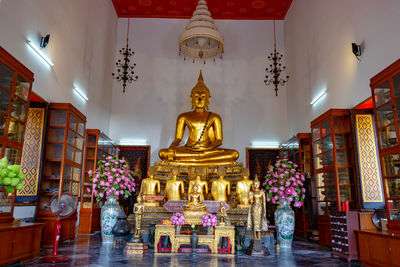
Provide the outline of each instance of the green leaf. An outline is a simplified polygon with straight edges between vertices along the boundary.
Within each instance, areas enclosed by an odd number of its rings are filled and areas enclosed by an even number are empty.
[[[7,186],[6,188],[6,192],[9,193],[13,193],[15,189],[15,187],[11,186]]]
[[[118,189],[119,189],[119,185],[113,185],[113,188]]]

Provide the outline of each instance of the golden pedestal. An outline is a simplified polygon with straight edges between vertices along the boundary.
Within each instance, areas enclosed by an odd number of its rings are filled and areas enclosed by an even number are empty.
[[[124,250],[125,254],[130,255],[141,255],[141,254],[149,252],[148,244],[146,243],[132,243],[128,242]]]
[[[192,225],[201,225],[203,216],[208,213],[207,210],[207,209],[201,211],[197,211],[187,210],[183,209],[183,214],[185,218],[185,224]]]

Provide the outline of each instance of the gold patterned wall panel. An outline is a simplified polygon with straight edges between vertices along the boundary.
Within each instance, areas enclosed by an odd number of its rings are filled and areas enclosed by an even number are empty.
[[[368,114],[360,114],[356,116],[356,126],[357,146],[358,154],[361,185],[362,201],[365,208],[377,208],[384,205],[384,200],[382,183],[379,160],[373,121],[373,116]]]
[[[26,177],[23,181],[24,189],[17,192],[17,196],[25,197],[30,196],[36,197],[38,192],[39,176],[40,164],[42,148],[42,140],[43,130],[45,115],[45,108],[29,108],[25,133],[21,164],[21,168]]]

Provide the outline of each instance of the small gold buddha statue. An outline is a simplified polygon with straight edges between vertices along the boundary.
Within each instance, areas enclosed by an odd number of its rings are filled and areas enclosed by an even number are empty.
[[[225,208],[222,201],[221,203],[220,201],[220,209],[217,214],[217,218],[219,218],[218,226],[219,225],[223,226],[227,225],[230,225],[230,221]]]
[[[179,172],[179,169],[175,167],[174,166],[171,170],[171,172],[172,178],[166,182],[165,189],[165,193],[168,200],[180,200],[181,198],[181,192],[183,195],[184,191],[184,185],[183,181],[177,180],[177,176]]]
[[[208,213],[207,206],[201,202],[200,197],[201,196],[199,186],[196,184],[193,185],[193,190],[188,196],[188,203],[184,205],[183,212],[185,218],[185,222],[188,224],[199,224],[201,221],[203,215]]]
[[[131,240],[131,242],[136,243],[140,243],[142,242],[140,230],[141,230],[141,226],[142,218],[144,211],[144,206],[142,201],[142,197],[139,195],[137,198],[137,202],[134,206],[134,208],[133,212],[135,215],[135,232]]]
[[[199,167],[197,167],[196,170],[196,179],[189,182],[189,187],[188,191],[189,195],[192,191],[193,193],[193,187],[196,183],[198,185],[200,193],[200,201],[204,201],[204,191],[206,195],[207,193],[208,195],[208,183],[205,181],[201,180],[202,169]]]
[[[149,199],[145,199],[147,195],[148,196],[155,196],[155,195],[160,193],[160,181],[154,178],[155,172],[155,167],[153,166],[151,167],[150,167],[148,171],[148,175],[149,177],[142,180],[141,187],[139,194],[139,196],[142,196],[144,200],[144,205],[147,206],[157,206],[160,204],[154,200]]]
[[[236,185],[236,192],[239,204],[236,206],[239,208],[248,208],[250,207],[249,198],[249,193],[253,184],[253,181],[248,179],[249,177],[249,170],[245,168],[242,173],[243,177],[242,180],[238,181]]]
[[[227,195],[230,195],[230,182],[226,180],[225,181],[224,175],[225,177],[226,172],[225,168],[223,166],[219,166],[218,171],[219,178],[218,179],[213,181],[212,184],[211,189],[211,193],[214,201],[219,201],[219,202],[223,201],[226,202],[227,200]]]
[[[203,80],[201,70],[196,86],[192,89],[190,98],[192,103],[193,110],[179,115],[176,124],[175,140],[171,144],[168,149],[160,149],[159,156],[161,160],[183,165],[198,165],[221,164],[234,163],[240,154],[236,150],[219,148],[223,140],[222,121],[220,115],[207,111],[210,98],[210,92]],[[188,128],[189,134],[187,142],[184,146],[178,146],[182,140],[186,127]]]

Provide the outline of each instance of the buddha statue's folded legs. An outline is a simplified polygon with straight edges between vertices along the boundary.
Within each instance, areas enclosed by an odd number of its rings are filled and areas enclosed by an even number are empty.
[[[182,163],[219,163],[217,164],[226,163],[230,163],[235,162],[239,155],[238,151],[231,149],[217,148],[213,150],[199,151],[193,151],[183,146],[177,147],[173,150],[167,149],[161,149],[159,153],[160,158],[165,161],[173,161],[177,163],[181,162]]]

